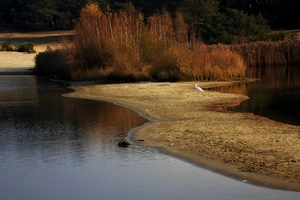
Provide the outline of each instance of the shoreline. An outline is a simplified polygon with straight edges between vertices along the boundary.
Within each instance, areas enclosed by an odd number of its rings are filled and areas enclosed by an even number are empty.
[[[198,95],[194,87],[195,82],[163,83],[135,83],[98,85],[82,82],[74,83],[72,87],[76,91],[63,96],[75,98],[89,99],[110,102],[132,109],[154,122],[135,129],[129,136],[138,145],[153,147],[164,153],[178,158],[215,172],[243,181],[264,187],[300,191],[300,127],[280,123],[248,113],[242,113],[226,112],[226,106],[237,104],[248,98],[247,96],[221,93],[205,90],[209,88],[236,83],[240,81],[228,81],[218,82],[197,82],[205,91],[205,96]],[[42,52],[49,46],[56,48],[63,46],[61,42],[61,35],[68,39],[72,36],[73,32],[55,33],[45,33],[17,34],[19,33],[0,34],[0,40],[13,43],[32,42],[38,52]],[[3,74],[21,72],[26,71],[34,66],[33,54],[9,52],[4,52],[0,55],[6,63],[1,62],[0,70]]]
[[[249,97],[243,95],[225,94],[207,90],[207,88],[231,84],[234,83],[229,81],[225,82],[197,82],[205,91],[205,96],[197,95],[193,82],[165,83],[131,83],[125,84],[87,85],[81,84],[72,86],[75,92],[63,95],[67,97],[88,99],[111,102],[134,110],[151,121],[145,125],[135,129],[128,137],[138,145],[156,148],[161,152],[178,158],[215,172],[252,184],[270,188],[300,191],[300,154],[294,152],[300,152],[300,144],[291,149],[291,142],[295,142],[300,141],[300,127],[284,124],[247,113],[223,112],[226,106],[239,103]]]

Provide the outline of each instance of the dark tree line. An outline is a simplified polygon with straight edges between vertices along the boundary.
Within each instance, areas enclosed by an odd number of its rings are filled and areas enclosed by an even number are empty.
[[[136,10],[142,13],[146,19],[154,14],[165,9],[174,15],[178,11],[182,13],[187,23],[191,25],[195,29],[198,36],[208,43],[232,43],[238,39],[255,35],[263,39],[271,29],[300,29],[300,11],[299,13],[300,4],[300,0],[153,0],[149,1],[145,0],[65,0],[61,1],[57,0],[0,0],[0,28],[13,26],[23,30],[32,31],[72,29],[80,14],[80,10],[89,2],[97,2],[102,9],[108,9],[116,11],[126,9],[128,3],[132,3]]]
[[[71,29],[75,26],[73,20],[79,17],[80,10],[86,4],[86,0],[65,0],[61,1],[53,0],[0,0],[0,26],[11,26],[16,27],[20,29],[27,30],[31,31],[32,30],[36,31],[56,29],[56,30],[63,29]]]

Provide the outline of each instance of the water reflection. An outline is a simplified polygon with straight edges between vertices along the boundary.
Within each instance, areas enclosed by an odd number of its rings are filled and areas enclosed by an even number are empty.
[[[52,155],[63,155],[71,152],[74,159],[78,161],[83,161],[82,157],[91,149],[96,148],[106,152],[113,150],[118,140],[125,137],[130,130],[147,122],[147,120],[139,116],[136,112],[122,107],[107,103],[88,100],[75,99],[65,98],[61,97],[62,92],[70,92],[70,90],[66,90],[65,86],[50,84],[44,80],[40,80],[33,77],[21,77],[17,82],[12,78],[1,77],[0,102],[0,107],[1,111],[0,118],[0,126],[2,130],[0,133],[0,150],[5,151],[9,150],[19,152],[17,156],[24,157],[36,157],[47,162],[47,159],[52,159]],[[6,83],[10,83],[9,87]]]
[[[121,148],[117,147],[117,141],[126,136],[129,130],[148,121],[140,117],[137,113],[119,106],[107,103],[87,100],[63,98],[60,94],[69,92],[64,85],[52,84],[40,78],[29,77],[0,77],[0,178],[0,200],[11,200],[70,199],[75,200],[90,199],[185,199],[299,199],[300,193],[295,192],[275,190],[259,187],[244,183],[240,180],[231,179],[171,157],[161,154],[154,149],[132,145],[128,148]]]
[[[29,78],[25,76],[21,76],[17,79],[10,77],[6,77],[0,76],[0,89],[1,99],[0,103],[2,104],[9,103],[15,103],[22,102],[27,103],[25,102],[35,101],[37,97],[37,92],[36,90],[32,90],[32,87],[36,87],[37,82],[35,78],[27,79]]]
[[[241,104],[233,109],[234,111],[243,112],[249,112],[282,122],[295,125],[300,125],[300,67],[296,66],[276,66],[278,67],[250,68],[246,71],[249,77],[257,78],[260,80],[246,84],[244,83],[216,89],[221,92],[228,92],[248,95],[250,99],[241,103]]]
[[[252,67],[247,69],[247,76],[250,77],[258,78],[260,79],[260,83],[263,84],[263,87],[270,88],[294,87],[300,88],[300,81],[299,77],[300,71],[300,66],[270,66],[268,67],[264,67],[256,68]]]

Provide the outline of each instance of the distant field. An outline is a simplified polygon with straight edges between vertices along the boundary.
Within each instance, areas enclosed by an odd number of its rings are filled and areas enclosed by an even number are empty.
[[[300,29],[297,29],[293,30],[283,30],[283,31],[286,35],[287,38],[292,35],[296,34],[298,40],[300,40]],[[278,31],[273,31],[276,32],[280,32]]]
[[[54,31],[52,32],[42,32],[20,33],[15,32],[11,33],[0,33],[0,46],[4,42],[10,43],[10,46],[15,46],[19,44],[29,42],[33,44],[35,49],[37,53],[45,51],[48,46],[55,49],[60,47],[64,38],[65,41],[70,41],[75,32],[71,31]],[[30,69],[34,68],[35,64],[35,58],[36,54],[31,54],[15,52],[0,52],[0,75],[21,74],[29,74],[33,72]]]
[[[33,44],[34,48],[37,52],[41,52],[45,50],[47,46],[51,46],[53,48],[60,46],[63,40],[68,41],[70,41],[73,35],[74,35],[74,31],[54,31],[50,32],[40,32],[20,33],[0,33],[0,44],[1,46],[3,42],[7,42],[11,44],[11,46],[15,46],[22,43],[28,42]]]
[[[31,32],[27,33],[9,32],[1,33],[0,31],[0,44],[1,46],[3,42],[7,42],[9,43],[13,46],[15,46],[22,43],[29,42],[33,44],[36,51],[39,52],[45,51],[45,50],[47,46],[51,46],[52,48],[56,48],[60,46],[61,45],[63,40],[69,42],[74,34],[74,31],[50,31],[48,32]],[[287,38],[292,35],[296,34],[297,39],[300,40],[300,29],[297,29],[293,30],[284,30],[284,34],[285,33]],[[273,31],[273,33],[279,32],[277,31]]]

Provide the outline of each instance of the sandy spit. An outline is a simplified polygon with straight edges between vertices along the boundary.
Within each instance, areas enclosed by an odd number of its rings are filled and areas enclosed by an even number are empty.
[[[280,123],[248,113],[242,113],[226,112],[224,108],[230,105],[237,104],[249,97],[242,95],[218,93],[207,89],[212,87],[235,83],[233,82],[197,82],[205,90],[204,96],[196,91],[194,87],[194,82],[164,83],[148,83],[93,85],[78,85],[73,87],[77,91],[66,95],[68,97],[98,100],[112,102],[132,108],[144,115],[153,122],[137,130],[131,137],[139,145],[158,148],[163,152],[178,157],[223,174],[259,185],[276,188],[300,191],[300,127]]]
[[[219,93],[207,89],[212,87],[235,83],[233,82],[197,82],[205,91],[205,95],[198,94],[194,87],[194,82],[181,82],[177,83],[139,83],[131,84],[87,85],[82,83],[72,86],[77,91],[66,95],[67,97],[90,99],[112,102],[132,108],[153,121],[139,129],[132,135],[132,139],[139,145],[159,148],[163,152],[178,157],[223,174],[260,185],[284,189],[300,191],[300,127],[280,123],[247,113],[236,113],[224,111],[224,107],[240,103],[248,98],[248,96]],[[36,52],[44,51],[48,45],[60,45],[61,35],[72,36],[72,32],[63,33],[53,33],[40,33],[25,35],[14,33],[0,34],[0,42],[7,41],[12,43],[31,42],[40,49]],[[35,54],[30,54],[14,52],[0,52],[0,73],[10,71],[26,70],[33,67]]]

